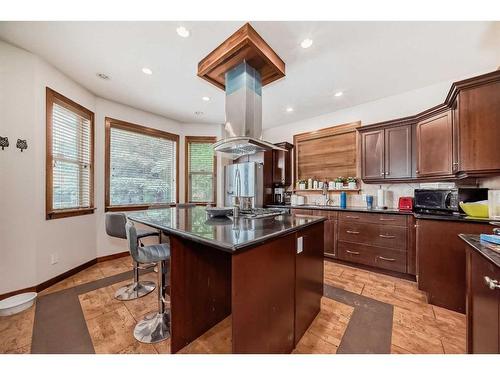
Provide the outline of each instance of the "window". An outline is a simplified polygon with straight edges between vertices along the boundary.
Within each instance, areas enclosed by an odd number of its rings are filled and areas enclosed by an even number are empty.
[[[94,181],[93,149],[94,145],[94,113],[47,87],[46,92],[46,218],[50,219],[94,213],[93,185]]]
[[[178,148],[179,136],[174,134],[113,119],[106,117],[105,152],[105,175],[106,193],[105,200],[106,210],[125,210],[144,209],[155,205],[175,203],[178,199]]]
[[[212,145],[216,142],[216,137],[199,137],[185,136],[186,174],[186,202],[197,203],[212,203],[216,201],[216,160]]]

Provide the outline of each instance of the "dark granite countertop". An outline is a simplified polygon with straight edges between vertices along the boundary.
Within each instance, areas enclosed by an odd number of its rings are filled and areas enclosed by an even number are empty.
[[[208,218],[204,207],[199,206],[191,208],[169,208],[148,210],[131,213],[127,215],[129,219],[175,235],[226,251],[232,252],[264,242],[276,237],[286,234],[325,220],[323,217],[302,217],[289,214],[284,214],[272,217],[249,219],[240,217],[236,219],[232,218]]]
[[[267,205],[267,207],[274,208],[302,209],[321,210],[356,212],[379,213],[413,215],[416,219],[431,220],[460,221],[478,223],[487,223],[493,220],[488,218],[479,218],[462,215],[453,215],[423,214],[406,211],[400,211],[397,209],[392,208],[384,209],[379,209],[375,208],[370,210],[364,207],[348,207],[344,209],[337,206],[330,206],[304,205],[299,205],[293,206],[289,205],[276,205]]]
[[[481,241],[479,235],[463,234],[459,234],[459,237],[475,250],[487,259],[498,267],[500,267],[500,245],[497,245],[483,241]],[[498,251],[492,250],[496,248]]]
[[[370,210],[364,207],[348,207],[344,209],[337,206],[328,206],[314,205],[310,205],[304,204],[306,205],[297,205],[293,206],[289,205],[267,205],[267,207],[274,208],[286,208],[301,209],[322,210],[337,211],[356,212],[379,213],[398,214],[402,214],[406,215],[413,214],[413,212],[404,211],[400,211],[397,209],[388,208],[386,209],[382,209],[374,208]]]

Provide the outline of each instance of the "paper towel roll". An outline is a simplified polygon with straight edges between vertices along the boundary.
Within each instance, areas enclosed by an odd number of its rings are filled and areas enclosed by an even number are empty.
[[[385,190],[383,189],[378,189],[377,192],[377,208],[382,208],[386,207],[385,194]]]

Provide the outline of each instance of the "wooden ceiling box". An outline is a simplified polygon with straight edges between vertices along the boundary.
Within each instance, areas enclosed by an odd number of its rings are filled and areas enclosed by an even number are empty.
[[[262,87],[285,76],[285,63],[253,28],[248,22],[225,41],[198,63],[198,76],[224,90],[225,88],[225,73],[240,63],[245,61],[261,74],[262,82]]]
[[[357,176],[357,134],[356,129],[361,125],[360,121],[347,124],[335,126],[311,132],[294,135],[296,179],[318,178],[322,180],[333,180],[337,177],[341,176],[346,177],[352,176],[353,177]]]

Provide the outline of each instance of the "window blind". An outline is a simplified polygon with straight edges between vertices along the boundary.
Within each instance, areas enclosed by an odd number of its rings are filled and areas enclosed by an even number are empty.
[[[91,204],[92,151],[91,146],[92,128],[90,118],[83,117],[78,113],[54,102],[52,108],[52,210],[60,210],[84,208],[89,208]]]
[[[109,183],[109,206],[150,205],[165,203],[176,203],[176,141],[165,138],[122,129],[111,125],[110,132],[109,156],[110,160]]]
[[[188,147],[188,161],[187,165],[188,171],[188,202],[203,203],[214,202],[215,198],[215,173],[214,152],[212,146],[213,142],[203,142],[196,140],[191,142],[187,137]]]

